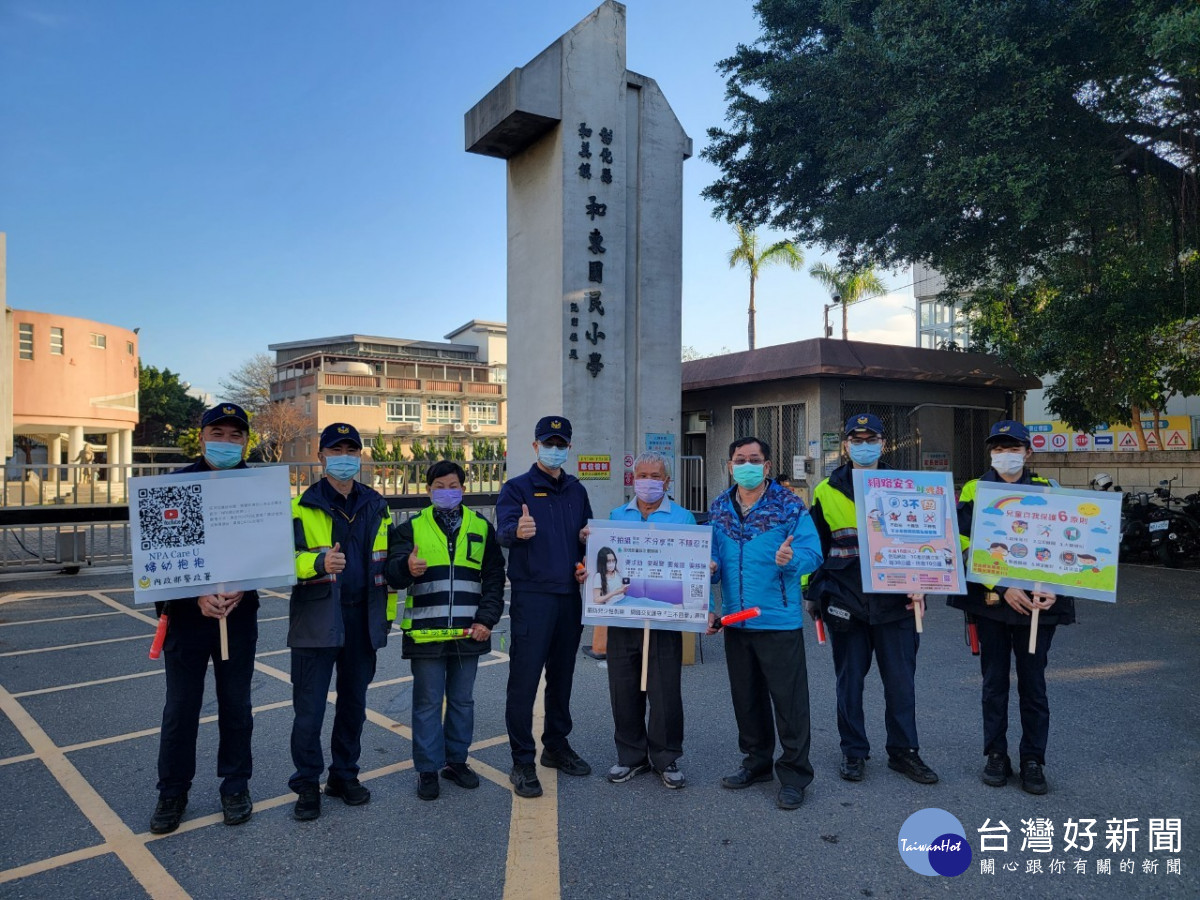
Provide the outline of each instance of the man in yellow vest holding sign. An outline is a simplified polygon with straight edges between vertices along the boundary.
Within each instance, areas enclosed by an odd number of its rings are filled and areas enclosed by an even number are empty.
[[[884,688],[887,765],[919,784],[934,784],[939,778],[919,757],[916,723],[915,675],[919,638],[915,626],[913,604],[924,605],[924,595],[869,592],[864,589],[860,565],[857,520],[852,473],[854,468],[888,468],[879,462],[885,446],[881,419],[865,412],[847,419],[843,449],[848,460],[815,488],[811,515],[821,541],[824,561],[810,581],[809,596],[829,630],[836,678],[837,718],[843,757],[839,774],[847,781],[862,781],[870,748],[866,731],[863,704],[864,681],[875,656]]]
[[[503,555],[491,524],[462,504],[465,473],[459,463],[443,460],[432,465],[425,475],[432,505],[394,530],[384,572],[391,586],[409,592],[403,622],[402,658],[410,660],[413,677],[412,729],[414,766],[418,774],[417,793],[421,800],[435,800],[440,794],[438,775],[467,789],[478,788],[480,779],[466,764],[474,726],[473,691],[479,656],[491,650],[490,635],[503,614],[505,574]]]

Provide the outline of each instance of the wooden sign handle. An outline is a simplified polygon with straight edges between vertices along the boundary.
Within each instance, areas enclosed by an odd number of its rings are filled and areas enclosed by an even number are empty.
[[[220,654],[222,661],[229,661],[229,646],[227,620],[224,617],[219,620]]]
[[[1032,612],[1031,616],[1030,637],[1028,647],[1028,653],[1032,655],[1036,653],[1039,622],[1039,617],[1040,609],[1035,607]]]
[[[651,631],[650,625],[647,621],[644,626],[642,653],[642,660],[640,690],[646,693],[648,684],[648,668]]]

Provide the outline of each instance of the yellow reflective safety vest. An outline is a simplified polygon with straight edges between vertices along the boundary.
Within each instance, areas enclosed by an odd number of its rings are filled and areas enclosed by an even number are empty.
[[[401,624],[404,631],[449,628],[468,628],[473,624],[481,594],[481,572],[488,526],[486,521],[466,507],[462,506],[462,522],[456,537],[448,537],[437,524],[430,505],[412,520],[414,544],[427,564],[427,570],[409,587],[405,605],[405,616]]]

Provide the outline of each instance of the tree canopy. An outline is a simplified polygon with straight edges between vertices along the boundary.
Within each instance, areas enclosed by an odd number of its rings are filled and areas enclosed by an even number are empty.
[[[1197,170],[1200,152],[1200,4],[1170,0],[758,0],[762,37],[719,64],[727,79],[728,125],[712,129],[705,156],[721,168],[721,177],[705,191],[721,216],[751,225],[768,224],[863,263],[891,266],[910,260],[926,261],[945,274],[952,291],[970,290],[978,321],[976,343],[1037,374],[1058,373],[1059,414],[1081,428],[1196,380],[1195,344],[1200,300]],[[1092,389],[1104,395],[1082,405],[1063,396],[1105,370],[1110,374]]]
[[[169,370],[139,363],[139,422],[134,432],[134,442],[140,445],[175,446],[180,435],[188,429],[197,425],[205,406],[201,400],[187,394],[188,384],[181,381],[179,375]]]

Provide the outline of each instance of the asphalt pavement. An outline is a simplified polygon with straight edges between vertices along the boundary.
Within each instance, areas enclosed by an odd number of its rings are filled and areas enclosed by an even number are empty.
[[[148,660],[153,611],[132,606],[128,574],[61,576],[0,584],[0,796],[4,797],[0,855],[0,897],[307,897],[538,898],[979,897],[1011,892],[1025,898],[1200,897],[1199,808],[1200,577],[1195,572],[1126,565],[1120,571],[1120,603],[1078,602],[1079,624],[1058,630],[1050,656],[1051,733],[1046,772],[1052,790],[1043,796],[983,785],[978,663],[965,646],[961,614],[935,602],[927,615],[918,664],[918,716],[923,758],[941,777],[936,786],[914,784],[885,766],[882,688],[872,672],[866,698],[868,731],[876,748],[861,784],[841,781],[831,655],[806,628],[815,780],[797,812],[775,808],[776,782],[730,792],[718,784],[740,761],[720,636],[701,639],[703,661],[684,670],[686,789],[670,791],[651,774],[614,786],[602,776],[615,761],[605,669],[580,655],[575,678],[573,747],[594,765],[593,776],[573,779],[542,769],[547,797],[517,801],[507,786],[509,758],[503,720],[508,619],[502,622],[477,680],[475,745],[471,757],[484,782],[475,792],[444,783],[437,802],[417,800],[408,733],[412,687],[397,638],[382,652],[363,742],[363,779],[374,795],[368,805],[352,808],[330,798],[316,823],[292,820],[288,744],[291,721],[285,597],[264,597],[254,685],[255,815],[247,824],[228,828],[220,822],[214,720],[202,724],[197,777],[182,829],[169,836],[149,835],[163,694],[162,663]],[[906,819],[925,808],[940,808],[958,818],[972,851],[971,865],[957,878],[916,874],[900,858],[898,838]],[[984,825],[1007,828],[1007,850],[980,849]],[[1020,740],[1014,683],[1009,740]],[[1094,819],[1092,847],[1072,831]],[[217,712],[210,681],[203,716]]]

